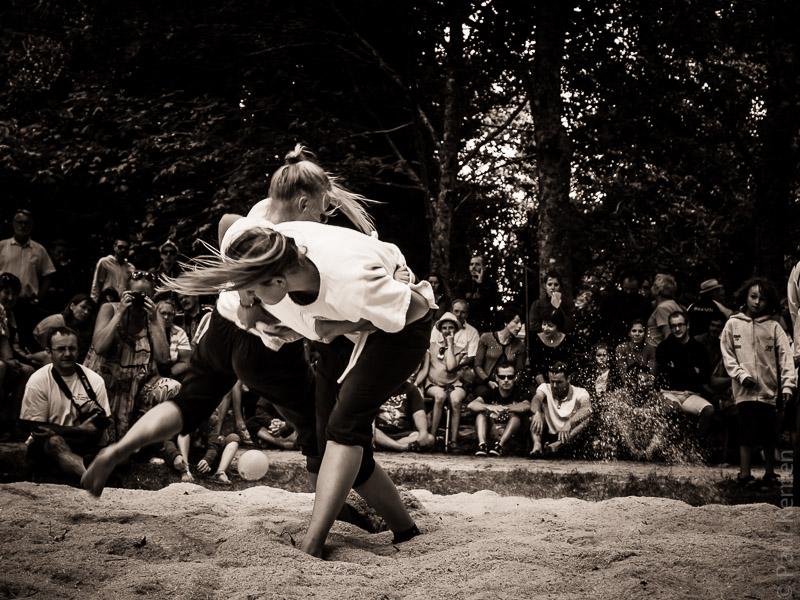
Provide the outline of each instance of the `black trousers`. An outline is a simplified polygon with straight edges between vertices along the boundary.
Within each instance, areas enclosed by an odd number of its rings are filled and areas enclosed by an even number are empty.
[[[238,379],[253,392],[268,399],[298,432],[298,441],[310,472],[318,472],[321,459],[317,444],[313,386],[310,370],[306,361],[302,341],[286,344],[276,352],[266,348],[259,338],[243,330],[223,317],[215,309],[210,319],[209,327],[192,354],[189,368],[183,380],[180,392],[175,400],[183,417],[183,434],[190,433],[199,427],[213,412]]]
[[[363,450],[362,462],[353,487],[359,486],[368,480],[375,468],[372,444],[373,433],[372,424],[378,413],[380,407],[411,374],[422,360],[429,346],[430,332],[430,317],[415,322],[396,333],[378,331],[371,333],[357,362],[340,385],[337,381],[348,361],[353,345],[342,336],[329,345],[316,343],[315,348],[319,354],[316,375],[316,415],[319,447],[322,453],[328,440],[345,445],[361,446]]]

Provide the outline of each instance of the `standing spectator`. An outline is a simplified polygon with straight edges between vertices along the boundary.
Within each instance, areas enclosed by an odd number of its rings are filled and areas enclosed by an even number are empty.
[[[499,319],[503,326],[501,330],[494,332],[481,334],[474,366],[477,386],[475,395],[485,396],[490,389],[497,389],[499,384],[493,376],[496,368],[502,363],[510,363],[515,366],[515,377],[522,377],[525,364],[526,351],[524,342],[517,337],[522,327],[522,321],[519,310],[510,306],[506,306],[499,312]]]
[[[458,284],[455,289],[455,297],[466,299],[469,304],[469,310],[473,321],[480,332],[490,331],[493,324],[493,314],[497,301],[497,285],[488,275],[485,258],[481,255],[475,255],[469,260],[469,276]]]
[[[656,348],[672,332],[668,322],[668,316],[683,309],[674,299],[677,289],[676,279],[672,275],[664,274],[656,274],[651,290],[654,297],[655,308],[647,321],[648,331],[647,343]]]
[[[34,463],[51,462],[62,472],[80,478],[85,472],[84,459],[95,455],[103,444],[103,434],[109,422],[110,409],[103,379],[96,373],[77,364],[78,344],[78,334],[65,326],[50,330],[46,345],[53,362],[33,372],[27,383],[20,413],[20,421],[31,433],[28,443],[28,456]]]
[[[757,278],[746,281],[737,296],[744,310],[728,319],[721,336],[721,349],[726,369],[732,380],[734,399],[738,410],[739,426],[740,461],[739,481],[744,484],[753,481],[751,470],[752,448],[762,445],[766,460],[764,482],[775,483],[778,478],[774,470],[774,454],[777,413],[777,405],[789,403],[796,388],[797,379],[788,338],[780,326],[771,316],[778,308],[777,294],[773,286],[764,279]]]
[[[20,280],[21,286],[15,311],[19,327],[19,334],[23,345],[30,347],[32,341],[32,331],[35,324],[43,316],[37,306],[40,300],[46,297],[50,283],[49,278],[55,272],[55,268],[45,248],[31,238],[34,223],[32,213],[26,209],[18,209],[13,218],[13,237],[0,241],[0,272],[12,273]]]
[[[169,362],[169,346],[167,342],[163,320],[152,299],[156,277],[146,272],[137,271],[131,274],[130,290],[123,292],[120,303],[107,303],[101,306],[95,326],[92,345],[84,364],[100,374],[106,383],[113,420],[110,432],[113,441],[122,437],[133,423],[152,406],[174,398],[179,392],[180,384],[173,379],[160,376],[157,365]]]
[[[654,374],[656,365],[656,356],[655,347],[646,342],[647,332],[644,319],[634,319],[630,325],[628,333],[628,341],[617,346],[615,353],[615,359],[617,366],[617,371],[624,379],[633,373],[633,367],[637,365],[644,367],[650,372]]]
[[[514,363],[508,362],[501,362],[494,373],[493,378],[496,385],[491,387],[485,387],[484,392],[476,397],[467,407],[476,414],[476,431],[478,439],[478,446],[475,456],[503,456],[512,437],[521,427],[523,416],[530,411],[530,401],[524,397],[523,386],[517,385],[517,373]],[[490,449],[488,443],[494,434],[495,424],[505,424],[499,438],[495,441]]]
[[[561,275],[556,271],[550,271],[546,273],[543,289],[545,294],[532,303],[529,312],[529,323],[531,331],[536,332],[540,331],[543,319],[548,316],[554,311],[560,311],[562,315],[562,331],[567,332],[571,326],[571,318],[574,307],[571,301],[562,294],[562,282]]]
[[[707,333],[711,320],[725,322],[734,312],[724,304],[725,292],[723,285],[716,279],[709,279],[701,283],[699,292],[700,298],[690,305],[686,311],[693,331],[699,334]]]
[[[602,332],[601,320],[594,293],[591,289],[583,288],[577,295],[575,299],[575,306],[572,319],[573,323],[571,335],[574,345],[573,350],[575,354],[575,359],[581,363],[592,361],[590,354],[593,347],[601,338]]]
[[[99,259],[96,265],[91,290],[91,298],[97,302],[104,290],[109,288],[114,289],[121,299],[124,291],[128,289],[130,275],[135,271],[135,267],[127,260],[130,250],[130,245],[126,240],[119,238],[114,241],[113,249],[114,253]]]
[[[419,375],[420,380],[425,373],[425,395],[435,400],[431,420],[431,433],[436,434],[443,413],[445,402],[449,401],[451,410],[450,425],[451,438],[448,442],[448,450],[458,450],[458,428],[460,421],[462,403],[466,397],[466,392],[458,374],[458,366],[467,349],[455,343],[455,335],[460,326],[457,318],[451,313],[446,313],[436,322],[435,327],[442,335],[442,342],[431,342],[425,361]]]
[[[560,310],[552,309],[549,315],[543,317],[541,324],[541,330],[537,335],[532,336],[530,360],[532,374],[537,385],[541,385],[547,381],[548,370],[553,363],[560,362],[570,364],[573,358],[572,345],[568,336],[563,331],[564,316]]]
[[[580,387],[571,385],[568,367],[564,362],[557,361],[548,368],[548,383],[543,383],[538,386],[531,403],[532,419],[530,430],[533,444],[529,457],[534,458],[559,451],[562,446],[572,445],[578,437],[587,427],[592,410],[591,400],[588,391]]]
[[[94,329],[94,323],[96,304],[87,294],[76,294],[71,298],[62,312],[48,316],[37,324],[33,332],[35,338],[40,347],[45,348],[51,328],[68,327],[76,332],[79,338],[78,363],[83,361],[89,349]]]
[[[149,271],[159,277],[159,281],[163,276],[174,278],[180,275],[182,271],[178,262],[179,249],[176,243],[171,240],[168,240],[159,247],[160,261],[158,266]]]
[[[722,358],[720,343],[720,337],[727,319],[720,314],[713,316],[708,322],[707,330],[703,333],[694,336],[696,340],[704,347],[709,358],[710,364],[713,370],[720,362]]]
[[[689,335],[689,324],[685,311],[679,310],[669,315],[668,322],[672,334],[659,344],[656,350],[657,373],[665,399],[672,403],[674,407],[687,414],[697,417],[701,433],[706,433],[710,428],[715,410],[712,405],[703,396],[710,380],[711,368],[708,357],[702,345]]]
[[[435,272],[431,272],[427,278],[433,289],[435,300],[439,308],[436,311],[434,315],[434,320],[438,320],[451,306],[451,298],[445,281],[439,273]]]
[[[652,310],[649,300],[640,294],[640,279],[635,273],[627,271],[621,274],[619,281],[620,290],[613,289],[601,299],[601,305],[600,309],[602,321],[605,325],[605,332],[608,340],[614,343],[620,343],[627,338],[630,326],[635,320],[640,319],[645,323]]]
[[[52,311],[61,310],[82,285],[86,274],[84,269],[80,268],[72,259],[72,251],[69,245],[65,240],[60,239],[53,242],[52,247],[51,257],[55,267],[55,273],[48,278],[50,283],[48,292],[47,307]],[[81,351],[85,352],[89,348],[81,346]]]

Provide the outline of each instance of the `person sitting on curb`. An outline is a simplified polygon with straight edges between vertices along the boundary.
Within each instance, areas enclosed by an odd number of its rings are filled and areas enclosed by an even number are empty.
[[[530,458],[537,458],[546,453],[551,454],[568,445],[573,445],[574,441],[588,425],[592,409],[589,392],[583,388],[571,385],[566,363],[559,361],[552,364],[548,370],[548,383],[539,384],[531,404],[532,417],[531,432],[533,447],[530,453]]]
[[[474,456],[502,456],[506,454],[508,444],[515,432],[520,429],[523,417],[530,409],[530,401],[523,396],[524,392],[523,388],[517,385],[517,373],[514,363],[502,362],[495,368],[494,377],[497,386],[492,388],[486,387],[483,395],[475,398],[467,407],[476,414],[476,431],[478,439],[478,448]],[[488,440],[495,435],[495,425],[502,425],[502,433],[489,449]]]
[[[418,451],[431,448],[434,444],[435,438],[428,430],[427,416],[424,409],[424,400],[418,388],[410,381],[405,381],[381,407],[374,425],[374,442],[376,447],[384,449],[399,451]]]
[[[57,327],[50,330],[47,341],[47,351],[52,361],[32,374],[26,385],[20,413],[20,424],[28,429],[30,436],[26,442],[28,459],[35,465],[53,465],[62,473],[80,478],[86,471],[84,459],[94,456],[104,444],[104,434],[111,415],[105,384],[101,376],[76,362],[79,349],[77,332],[67,327]]]

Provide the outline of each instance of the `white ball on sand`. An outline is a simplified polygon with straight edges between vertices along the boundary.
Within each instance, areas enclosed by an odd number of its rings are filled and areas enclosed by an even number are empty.
[[[269,461],[265,454],[259,450],[248,450],[240,455],[238,459],[238,472],[243,479],[250,481],[258,480],[264,477],[268,470],[269,466]]]

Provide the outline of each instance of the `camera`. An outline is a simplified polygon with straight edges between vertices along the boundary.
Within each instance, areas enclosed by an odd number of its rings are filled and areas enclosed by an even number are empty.
[[[146,295],[142,292],[136,291],[131,291],[130,293],[132,298],[131,305],[133,307],[141,309],[144,308]]]

